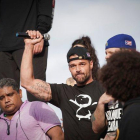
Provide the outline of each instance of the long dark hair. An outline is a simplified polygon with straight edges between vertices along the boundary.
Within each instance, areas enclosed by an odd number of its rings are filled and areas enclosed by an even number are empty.
[[[78,44],[83,46],[87,49],[91,56],[91,58],[93,62],[92,77],[94,80],[97,80],[98,76],[98,71],[100,67],[98,57],[97,59],[96,51],[94,47],[91,42],[90,38],[88,36],[84,36],[76,40],[72,43],[72,47],[71,48],[76,45],[78,45]]]

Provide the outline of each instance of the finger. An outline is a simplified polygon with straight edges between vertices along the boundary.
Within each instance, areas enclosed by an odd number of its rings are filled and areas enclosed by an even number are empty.
[[[40,51],[40,46],[41,45],[37,44],[36,45],[35,53],[37,54],[40,53],[41,49]]]
[[[30,37],[31,39],[32,37],[32,30],[27,30],[26,32]]]
[[[41,37],[40,36],[40,32],[38,30],[37,32],[37,38]]]
[[[34,54],[36,54],[37,50],[36,46],[34,46]]]
[[[34,48],[33,50],[33,54],[35,54]]]
[[[34,55],[35,53],[35,48],[36,46],[34,44],[33,53]]]
[[[25,32],[29,34],[30,30],[28,30]]]
[[[41,38],[42,39],[43,38],[42,34],[38,31],[37,32],[37,38]]]
[[[40,47],[40,52],[42,52],[43,48],[44,47]]]
[[[37,31],[33,30],[32,32],[32,36],[35,40],[37,37]]]
[[[41,53],[42,51],[42,47],[39,45],[37,53]]]
[[[34,35],[32,30],[30,33],[30,38],[33,39],[34,39]]]

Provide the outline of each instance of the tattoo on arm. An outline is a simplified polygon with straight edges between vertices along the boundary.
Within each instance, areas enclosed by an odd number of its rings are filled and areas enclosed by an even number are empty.
[[[49,101],[51,99],[51,95],[50,88],[49,84],[43,81],[39,82],[35,83],[36,84],[30,87],[32,91],[33,90],[35,92],[32,92],[34,96],[35,96],[41,100],[45,101]]]
[[[91,116],[91,122],[95,121],[95,119],[94,112]]]

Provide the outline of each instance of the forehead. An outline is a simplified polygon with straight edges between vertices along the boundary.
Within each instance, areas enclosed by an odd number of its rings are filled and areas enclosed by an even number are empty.
[[[73,46],[73,48],[77,46],[80,47],[84,47],[84,46],[80,44],[77,44]]]
[[[113,52],[120,51],[120,48],[109,48],[105,50],[106,53]]]
[[[16,90],[12,90],[14,89],[10,86],[11,87],[4,86],[6,87],[0,88],[0,95],[5,94],[7,94],[15,91]]]
[[[79,56],[75,54],[69,57],[70,59],[78,57]]]
[[[78,60],[74,60],[70,62],[69,61],[69,65],[73,65],[71,64],[78,65],[80,63],[87,63],[88,61],[89,60],[80,59]]]

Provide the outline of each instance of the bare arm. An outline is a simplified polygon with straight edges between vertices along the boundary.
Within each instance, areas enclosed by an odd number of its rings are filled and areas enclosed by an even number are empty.
[[[113,98],[105,93],[100,97],[100,98],[96,109],[92,115],[91,119],[92,123],[92,128],[95,133],[99,133],[103,131],[106,126],[105,110],[105,104],[111,101],[111,100],[115,100]]]
[[[32,65],[33,57],[33,53],[34,45],[42,41],[42,35],[37,31],[27,31],[28,35],[32,38],[30,39],[24,39],[25,45],[25,47],[22,59],[21,66],[21,86],[22,86],[36,97],[43,101],[48,101],[52,98],[50,85],[47,83],[41,80],[37,79],[34,78],[33,71],[33,63]]]
[[[52,128],[48,131],[47,130],[47,134],[50,138],[51,136],[51,140],[64,140],[64,134],[61,127],[60,126],[56,126]]]

